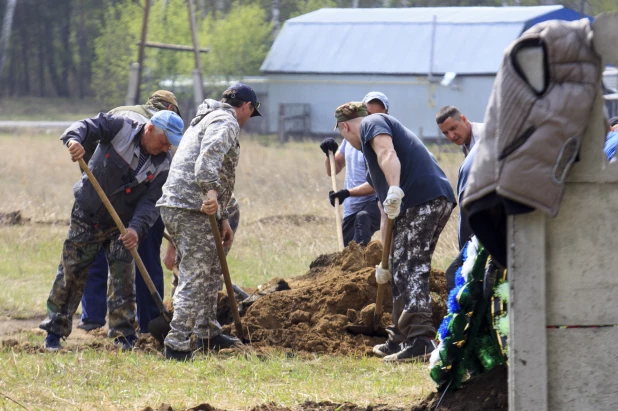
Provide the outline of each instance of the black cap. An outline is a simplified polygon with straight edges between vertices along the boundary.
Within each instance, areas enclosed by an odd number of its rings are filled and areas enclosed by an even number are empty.
[[[609,121],[610,127],[612,127],[616,125],[618,125],[618,116],[614,116],[616,117],[612,117]]]
[[[243,83],[238,83],[234,84],[224,91],[223,97],[234,98],[238,99],[242,101],[251,102],[254,108],[254,112],[252,113],[251,117],[258,116],[262,116],[258,109],[260,104],[257,100],[256,94],[253,89],[249,86]]]

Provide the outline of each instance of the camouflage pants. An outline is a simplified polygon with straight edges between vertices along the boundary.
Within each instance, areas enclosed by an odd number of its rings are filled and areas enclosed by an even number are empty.
[[[393,281],[392,285],[393,299],[392,325],[388,327],[389,339],[397,343],[412,339],[418,336],[427,336],[434,338],[436,331],[432,323],[432,309],[429,282],[432,256],[439,237],[447,222],[454,206],[444,196],[408,209],[398,217],[395,223],[393,233]]]
[[[228,211],[228,222],[234,234],[235,234],[239,225],[240,216],[240,212],[238,202],[236,205],[227,209]],[[178,277],[174,272],[173,275],[171,293],[172,298],[178,285]],[[224,247],[224,250],[227,256],[231,248],[231,244],[230,246]],[[176,260],[175,264],[178,265],[179,261],[178,254],[176,256]]]
[[[190,351],[190,340],[191,334],[203,339],[213,337],[221,333],[221,328],[216,319],[217,297],[222,285],[221,274],[221,268],[213,236],[207,215],[200,212],[175,208],[161,207],[161,216],[168,231],[176,246],[177,258],[179,265],[179,281],[173,298],[174,308],[174,315],[170,325],[171,329],[165,340],[165,345],[177,351]]]
[[[114,294],[108,299],[109,327],[109,337],[135,336],[136,314],[135,276],[133,259],[129,251],[118,238],[120,231],[116,228],[97,228],[87,222],[84,213],[75,205],[72,211],[69,232],[64,242],[61,259],[53,285],[47,301],[48,318],[38,327],[65,337],[69,336],[72,330],[72,318],[80,304],[90,266],[102,246],[110,269],[109,284]]]

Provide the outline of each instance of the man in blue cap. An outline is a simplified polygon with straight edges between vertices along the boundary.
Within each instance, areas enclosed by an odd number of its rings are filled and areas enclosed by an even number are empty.
[[[81,160],[86,152],[84,145],[100,141],[89,162],[89,166],[127,230],[122,236],[85,172],[74,188],[75,201],[72,209],[69,232],[63,246],[61,261],[47,303],[48,318],[41,323],[39,327],[48,332],[44,347],[51,352],[61,348],[60,339],[68,337],[72,329],[72,318],[80,302],[85,285],[89,268],[100,249],[104,249],[109,268],[110,282],[113,291],[108,303],[109,315],[109,336],[123,349],[132,349],[136,340],[135,322],[136,310],[134,262],[129,250],[135,248],[159,216],[155,205],[162,192],[162,187],[169,172],[171,157],[168,151],[172,145],[177,146],[180,142],[184,125],[182,119],[173,111],[162,111],[153,115],[148,123],[138,123],[127,118],[101,113],[96,117],[78,121],[68,128],[60,138],[68,149],[73,161]]]
[[[335,192],[330,190],[329,195],[330,203],[334,206],[336,197],[344,208],[342,228],[344,247],[352,240],[361,245],[367,245],[375,231],[381,228],[381,213],[375,191],[367,180],[367,173],[363,153],[350,145],[344,140],[339,148],[334,138],[327,138],[319,146],[326,155],[325,164],[327,175],[331,176],[330,162],[328,158],[328,151],[334,152],[336,175],[345,167],[344,189]],[[388,98],[382,92],[372,91],[367,94],[363,100],[367,107],[368,114],[381,113],[388,114],[389,104]],[[384,225],[385,226],[386,217],[384,213]]]
[[[77,327],[86,331],[90,331],[104,326],[106,322],[107,309],[108,267],[104,252],[101,248],[90,268],[81,302],[82,306],[81,320]],[[148,233],[138,247],[138,252],[150,277],[158,292],[162,297],[164,293],[164,275],[161,263],[161,247],[164,230],[164,225],[160,216],[150,228]],[[153,93],[144,105],[123,106],[112,109],[109,113],[119,116],[126,117],[140,123],[147,123],[157,111],[170,110],[180,115],[178,103],[174,94],[166,90],[158,90]],[[137,267],[136,283],[137,320],[140,334],[148,333],[148,325],[150,321],[159,316],[160,312]],[[99,143],[95,142],[91,145],[85,145],[86,153],[84,158],[86,162],[91,156]]]
[[[235,83],[224,92],[221,101],[206,99],[199,107],[197,113],[183,137],[183,143],[176,152],[169,176],[163,188],[163,195],[157,203],[166,227],[176,247],[176,261],[179,267],[178,284],[173,297],[174,313],[169,332],[165,339],[164,358],[182,361],[192,358],[191,335],[195,337],[198,350],[210,351],[233,347],[241,344],[239,339],[223,334],[216,317],[217,295],[222,286],[221,269],[214,238],[207,214],[216,216],[224,246],[228,246],[233,241],[233,232],[229,220],[229,207],[235,183],[235,172],[240,153],[239,135],[240,129],[250,118],[261,115],[258,109],[260,105],[254,92],[247,84]]]

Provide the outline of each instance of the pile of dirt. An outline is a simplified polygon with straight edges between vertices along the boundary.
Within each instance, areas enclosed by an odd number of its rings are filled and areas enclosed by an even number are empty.
[[[466,411],[470,410],[483,411],[504,411],[508,410],[508,391],[507,378],[508,370],[506,366],[500,366],[487,373],[471,378],[463,384],[460,389],[453,391],[449,391],[445,394],[438,410],[459,411]],[[421,403],[410,410],[413,411],[422,411],[435,410],[443,393],[439,392],[433,392]]]
[[[351,324],[372,325],[377,289],[373,268],[381,261],[382,247],[380,241],[373,241],[364,249],[353,242],[341,252],[318,257],[310,266],[310,271],[304,275],[287,280],[283,290],[276,291],[282,280],[276,279],[260,287],[262,294],[247,308],[242,320],[246,336],[254,347],[277,347],[306,352],[336,354],[367,354],[371,352],[371,347],[384,341],[384,338],[349,334],[345,326]],[[434,322],[437,328],[446,312],[446,285],[444,273],[438,270],[431,270],[431,287],[434,309]],[[383,327],[389,326],[392,298],[390,287],[386,287],[384,311],[381,321]],[[228,312],[224,318],[219,316],[221,324],[232,322]],[[233,326],[227,325],[225,331],[233,333]],[[220,303],[220,315],[224,306],[225,298]],[[270,289],[274,292],[262,292]]]
[[[351,403],[338,404],[327,401],[321,402],[307,401],[291,408],[270,403],[252,407],[249,411],[404,411],[404,408],[392,407],[382,405],[361,407]],[[206,403],[187,409],[187,411],[226,411],[226,410],[214,407]],[[169,404],[161,404],[158,408],[154,409],[149,406],[140,411],[175,411]]]

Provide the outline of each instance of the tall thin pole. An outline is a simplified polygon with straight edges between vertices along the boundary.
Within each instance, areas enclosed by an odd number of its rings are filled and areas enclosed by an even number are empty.
[[[197,38],[195,17],[193,0],[187,0],[189,9],[190,26],[192,34],[195,62],[195,68],[193,72],[194,92],[194,100],[197,108],[203,101],[204,97],[200,53]]]
[[[8,0],[5,12],[4,19],[2,27],[2,31],[0,35],[0,75],[2,74],[4,65],[6,61],[6,57],[8,53],[11,30],[15,7],[16,5],[16,0]]]
[[[147,36],[148,19],[150,7],[150,0],[145,0],[145,4],[144,11],[142,28],[140,46],[139,44],[138,60],[139,68],[138,66],[136,92],[135,90],[134,100],[133,104],[140,104],[140,93],[141,81],[145,49],[146,38]]]

